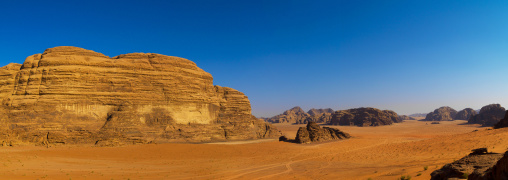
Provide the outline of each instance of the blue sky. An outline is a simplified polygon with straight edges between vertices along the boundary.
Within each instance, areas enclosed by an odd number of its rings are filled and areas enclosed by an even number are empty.
[[[345,109],[359,107],[371,107],[394,110],[400,114],[427,112],[444,105],[460,110],[467,107],[478,109],[490,103],[508,104],[508,19],[508,1],[406,1],[339,1],[275,1],[271,0],[241,1],[194,1],[87,1],[4,1],[0,7],[0,66],[13,62],[22,63],[26,57],[56,46],[75,46],[96,51],[111,56],[134,52],[149,52],[182,57],[196,62],[198,66],[214,76],[214,84],[235,88],[245,93],[250,98],[254,116],[272,116],[292,107]]]

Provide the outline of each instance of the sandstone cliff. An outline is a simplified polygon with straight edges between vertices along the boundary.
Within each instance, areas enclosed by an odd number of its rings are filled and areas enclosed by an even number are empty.
[[[334,125],[361,126],[372,126],[389,125],[393,123],[401,122],[398,116],[395,112],[388,110],[381,111],[381,110],[374,108],[355,108],[357,109],[341,110],[337,111],[333,114],[331,119],[330,124]]]
[[[471,117],[468,122],[468,123],[473,124],[481,124],[484,126],[493,126],[497,123],[504,117],[505,113],[505,109],[503,106],[502,108],[500,104],[491,104],[481,108],[480,113],[476,115]]]
[[[468,120],[473,116],[477,114],[476,111],[471,108],[466,108],[458,112],[454,119],[461,120]]]
[[[275,128],[251,116],[250,102],[244,94],[231,88],[214,86],[212,76],[198,67],[195,63],[186,59],[150,53],[136,53],[121,55],[111,58],[96,52],[75,47],[57,47],[48,49],[41,54],[29,56],[21,66],[14,64],[0,69],[0,83],[2,83],[0,90],[2,122],[8,126],[1,131],[21,141],[42,144],[60,143],[64,144],[95,143],[99,145],[113,145],[125,143],[171,142],[203,142],[277,137],[279,133]]]
[[[437,109],[432,112],[428,113],[425,119],[423,120],[428,121],[449,121],[454,120],[456,115],[457,115],[457,111],[451,107],[445,106]]]
[[[307,126],[305,127],[300,127],[297,133],[295,140],[298,143],[304,143],[319,142],[344,139],[350,138],[350,135],[337,129],[333,128],[325,127],[321,128],[317,123],[313,122],[308,122]]]

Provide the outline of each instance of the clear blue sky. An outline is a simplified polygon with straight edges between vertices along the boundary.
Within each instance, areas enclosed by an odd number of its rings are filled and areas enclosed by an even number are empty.
[[[341,109],[360,107],[371,107],[394,110],[400,114],[427,112],[444,105],[459,109],[470,107],[477,109],[486,104],[495,103],[508,107],[508,0],[492,1],[432,1],[402,0],[378,1],[278,1],[274,0],[236,1],[207,0],[155,1],[3,1],[0,7],[0,66],[13,62],[22,63],[26,57],[56,46],[75,46],[96,51],[111,56],[134,52],[150,52],[187,58],[197,63],[200,67],[214,76],[214,84],[235,88],[245,93],[250,99],[255,116],[272,116],[297,105],[307,110],[311,107]]]

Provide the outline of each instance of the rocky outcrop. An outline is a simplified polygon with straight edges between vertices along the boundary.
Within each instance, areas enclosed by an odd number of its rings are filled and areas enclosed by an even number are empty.
[[[325,127],[321,128],[317,123],[313,122],[308,122],[307,126],[305,127],[300,127],[297,133],[295,140],[298,143],[304,143],[321,142],[334,140],[338,140],[350,138],[350,135],[337,129],[333,128]]]
[[[435,171],[431,173],[431,180],[448,180],[449,178],[470,179],[475,174],[486,174],[490,167],[494,166],[503,156],[502,154],[492,153],[487,153],[486,147],[481,149],[473,150],[472,153],[452,163],[447,164],[440,169]]]
[[[428,121],[449,121],[454,120],[456,115],[457,115],[457,111],[450,107],[446,106],[445,106],[437,109],[432,112],[428,113],[425,119],[423,120]]]
[[[494,127],[496,129],[508,127],[508,111],[506,111],[504,118],[499,121]]]
[[[273,117],[266,120],[267,122],[276,123],[294,123],[298,124],[303,123],[303,121],[307,118],[311,116],[298,106],[297,106],[287,110],[281,114]]]
[[[400,117],[399,115],[399,118],[401,121],[406,120],[416,120],[416,119],[410,116],[405,115],[401,115]]]
[[[471,117],[468,121],[468,123],[473,124],[481,124],[484,126],[493,126],[496,124],[504,117],[505,113],[505,109],[503,106],[502,108],[500,104],[491,104],[481,108],[480,113],[476,115]]]
[[[150,53],[136,53],[121,55],[111,58],[99,53],[75,47],[56,47],[48,49],[42,54],[30,55],[22,65],[11,65],[0,69],[0,97],[2,101],[0,110],[3,114],[1,122],[5,124],[1,129],[3,134],[8,134],[22,141],[39,144],[50,143],[70,144],[91,143],[110,145],[126,143],[174,142],[203,142],[278,137],[280,132],[270,125],[260,121],[251,115],[250,101],[244,94],[231,88],[214,86],[212,76],[198,67],[195,63],[186,59]]]
[[[397,113],[393,112],[394,111],[386,110],[382,111],[378,109],[374,108],[355,108],[357,109],[342,110],[336,111],[332,116],[330,123],[332,125],[360,126],[374,126],[389,125],[396,122],[401,122],[398,117]]]
[[[466,108],[458,112],[454,119],[461,120],[469,120],[472,116],[476,115],[476,111],[471,108]]]
[[[508,151],[504,153],[503,157],[496,162],[494,166],[485,171],[483,171],[480,169],[476,170],[468,176],[467,180],[504,180],[508,179]]]
[[[269,118],[264,119],[266,122],[275,123],[287,123],[302,124],[306,124],[309,122],[326,123],[330,121],[333,110],[329,108],[327,109],[315,109],[313,108],[306,113],[306,112],[298,106],[295,107],[286,111],[282,114]]]

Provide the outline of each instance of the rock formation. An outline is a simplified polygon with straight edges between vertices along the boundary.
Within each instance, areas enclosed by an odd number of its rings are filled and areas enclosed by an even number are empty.
[[[477,169],[470,174],[467,179],[470,180],[504,180],[508,179],[508,151],[504,153],[503,157],[496,162],[495,165],[485,171],[481,169]]]
[[[503,106],[502,108],[500,104],[491,104],[481,108],[480,113],[476,115],[471,117],[468,122],[468,123],[473,124],[481,124],[484,126],[493,126],[497,123],[504,117],[505,113],[505,109]]]
[[[458,112],[454,119],[461,120],[469,120],[472,116],[476,115],[476,111],[471,108],[466,108]]]
[[[399,119],[402,121],[403,120],[415,120],[415,118],[410,116],[405,115],[401,115],[400,117],[399,115]]]
[[[311,116],[301,109],[299,106],[297,106],[287,110],[282,114],[269,118],[266,120],[267,122],[276,123],[295,123],[299,124],[308,117],[310,117]]]
[[[269,118],[264,119],[266,122],[275,123],[287,123],[302,124],[306,124],[311,121],[319,123],[326,123],[330,121],[333,110],[329,108],[327,109],[315,109],[313,108],[306,113],[298,106],[295,107],[286,111],[282,114]]]
[[[431,173],[431,180],[448,180],[449,178],[470,179],[475,174],[482,174],[480,175],[486,174],[486,171],[491,167],[495,165],[503,156],[502,154],[492,153],[487,153],[486,148],[482,148],[475,150],[470,154],[452,163],[447,164],[440,169],[435,171]]]
[[[494,127],[496,129],[508,127],[508,111],[506,111],[504,118],[499,121]]]
[[[308,123],[306,127],[300,127],[297,133],[295,140],[298,143],[303,143],[320,142],[333,140],[337,140],[350,138],[350,135],[337,129],[333,128],[325,127],[321,128],[317,123],[313,122],[308,122]]]
[[[389,125],[397,122],[401,122],[398,117],[397,113],[393,112],[394,111],[386,110],[382,111],[378,109],[374,108],[355,108],[357,109],[342,110],[336,111],[332,116],[330,123],[332,125],[360,126],[372,126]]]
[[[75,47],[57,47],[48,49],[42,54],[30,55],[22,65],[11,64],[0,69],[0,96],[2,103],[0,107],[2,128],[0,132],[6,138],[39,144],[56,143],[69,144],[92,143],[100,145],[113,145],[127,143],[172,142],[203,142],[278,137],[280,132],[270,125],[260,121],[251,115],[250,101],[244,94],[231,88],[214,86],[212,76],[198,67],[194,62],[181,58],[149,53],[136,53],[121,55],[111,58],[96,52]]]
[[[457,111],[452,108],[448,107],[449,106],[445,106],[437,109],[432,112],[428,113],[425,119],[423,120],[428,121],[449,121],[454,120],[456,115],[457,115]]]

